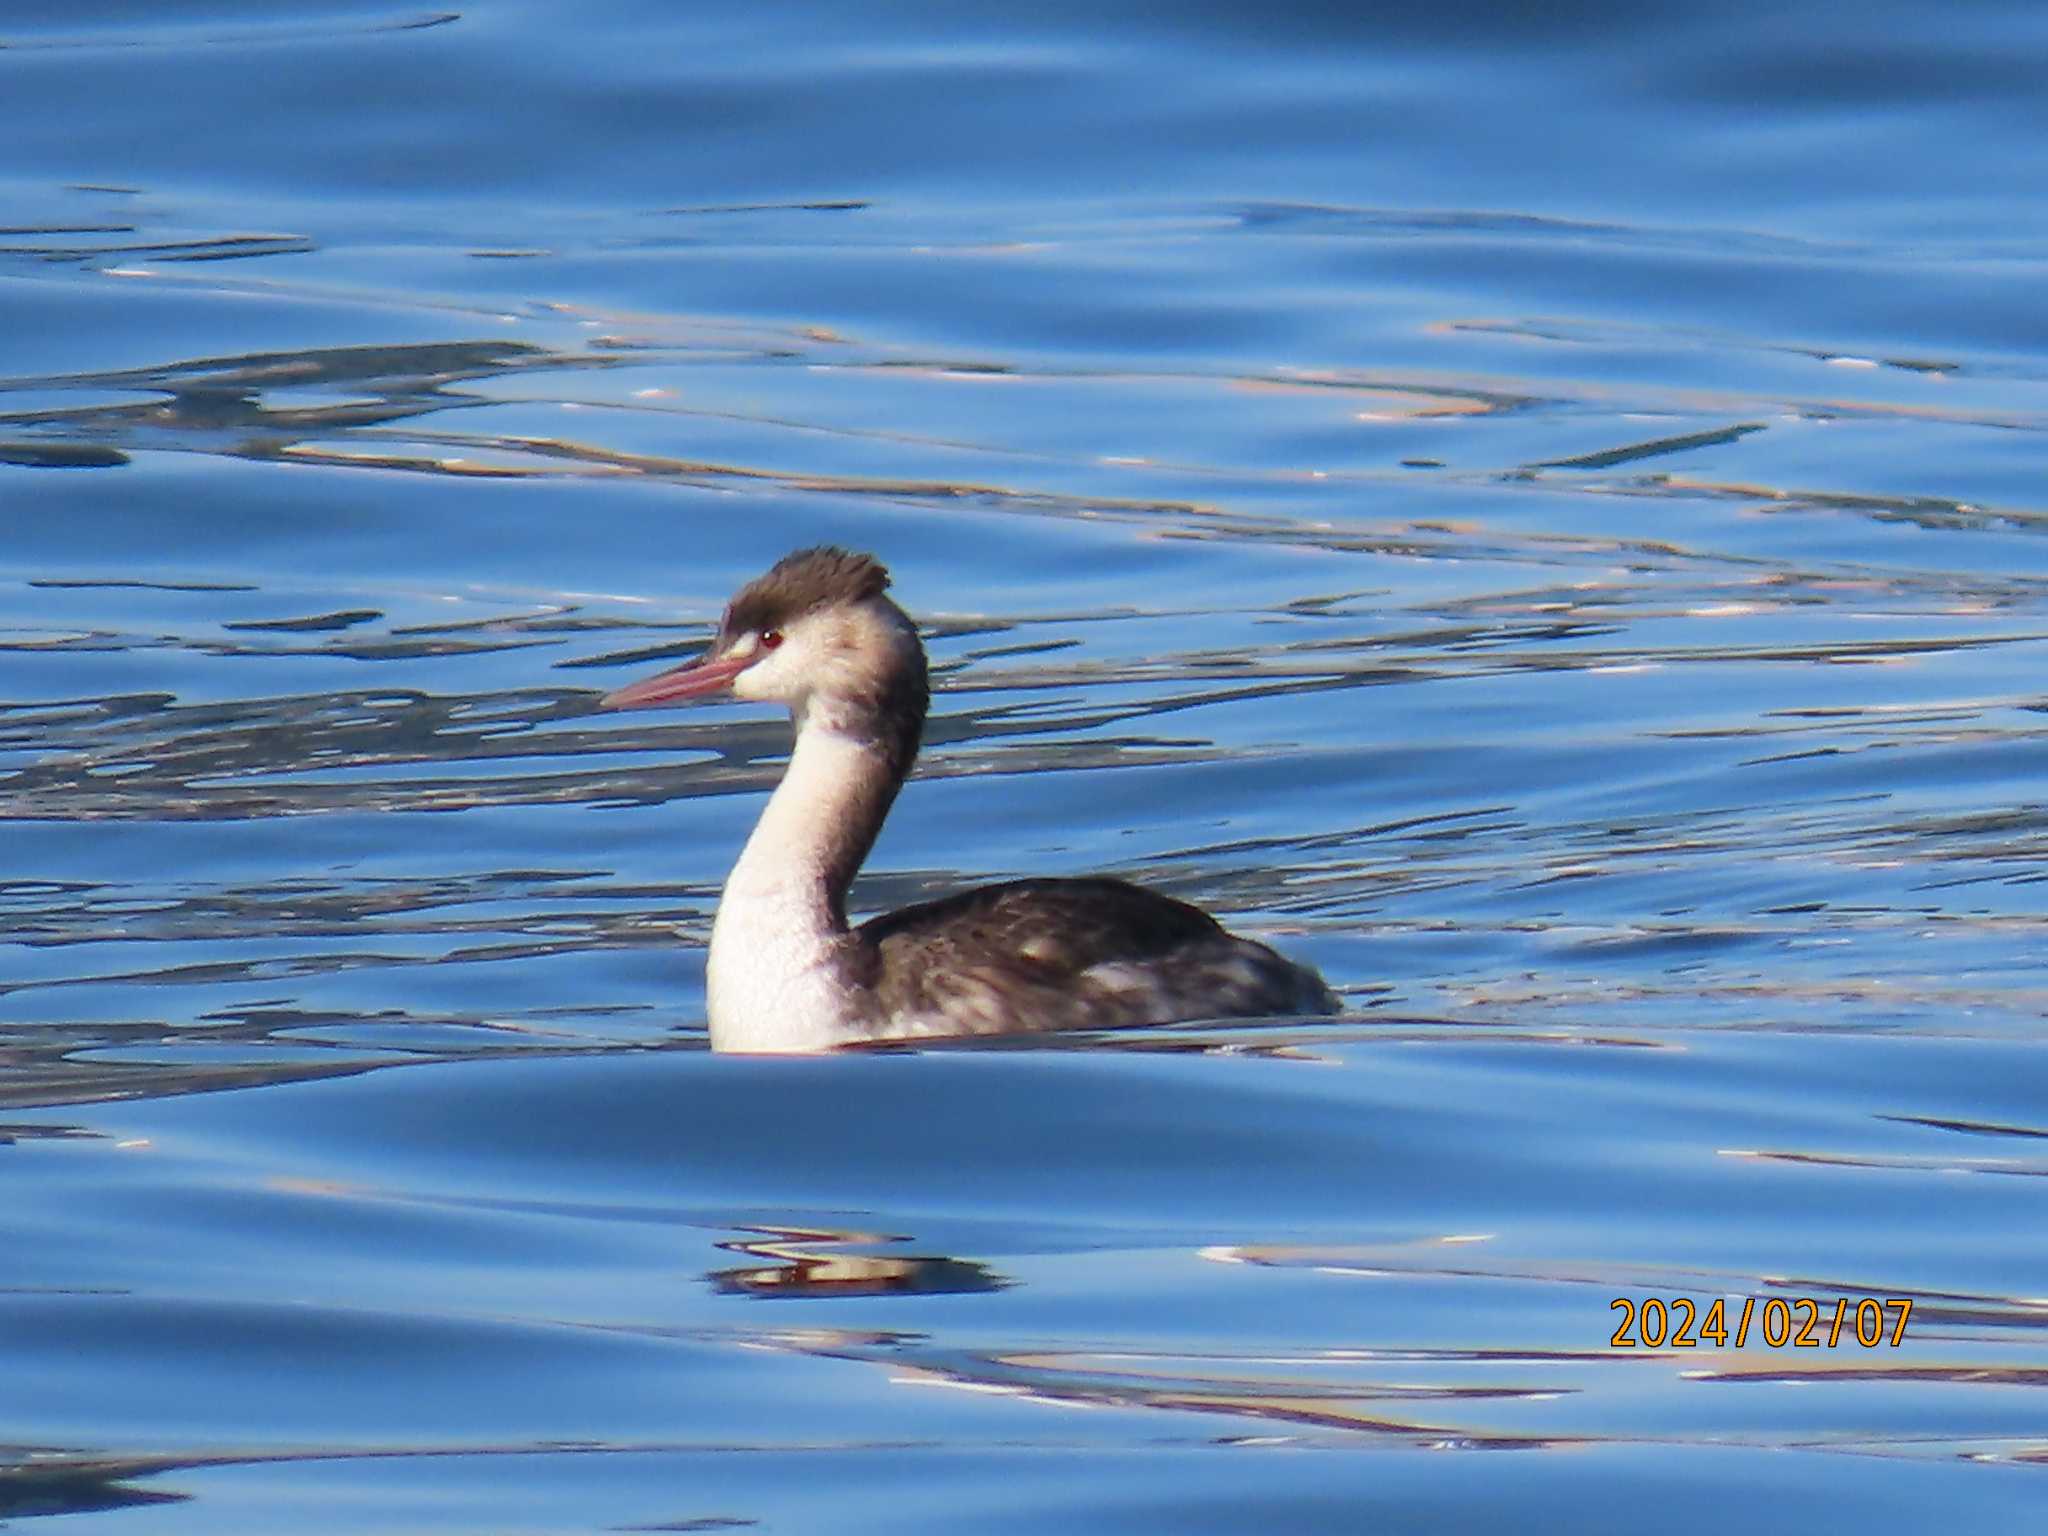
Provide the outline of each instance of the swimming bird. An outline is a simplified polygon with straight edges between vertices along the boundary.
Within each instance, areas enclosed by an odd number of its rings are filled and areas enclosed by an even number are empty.
[[[728,689],[738,698],[784,705],[794,718],[795,740],[788,764],[723,887],[709,947],[707,986],[711,1045],[721,1051],[812,1052],[864,1041],[1147,1025],[1190,1019],[1332,1013],[1339,1004],[1317,974],[1258,943],[1232,935],[1195,906],[1113,878],[1035,878],[981,887],[849,925],[845,898],[919,752],[929,701],[927,660],[914,624],[889,596],[887,570],[871,556],[823,546],[791,553],[733,596],[711,648],[695,661],[607,694],[602,708],[665,706]]]

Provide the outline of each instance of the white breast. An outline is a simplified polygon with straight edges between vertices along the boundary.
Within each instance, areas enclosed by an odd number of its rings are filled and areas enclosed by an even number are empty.
[[[821,853],[841,831],[853,789],[873,770],[873,757],[858,743],[828,730],[800,729],[789,765],[726,882],[714,924],[707,966],[708,1014],[713,1047],[724,1051],[805,1052],[822,1050],[872,1036],[871,994],[849,992],[837,962],[848,940],[844,927],[835,924]]]
[[[735,899],[729,894],[721,903],[715,922],[707,966],[708,1018],[713,1048],[723,1051],[764,1052],[812,1052],[831,1048],[865,1036],[849,1013],[849,999],[833,965],[834,949],[829,937],[815,932],[795,905],[772,901]]]

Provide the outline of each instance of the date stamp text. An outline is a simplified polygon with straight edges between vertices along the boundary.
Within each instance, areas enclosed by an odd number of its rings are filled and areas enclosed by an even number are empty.
[[[1743,1348],[1753,1340],[1772,1348],[1899,1347],[1903,1342],[1914,1301],[1906,1297],[1819,1300],[1814,1298],[1739,1297],[1739,1307],[1730,1307],[1731,1297],[1716,1298],[1701,1309],[1692,1298],[1680,1296],[1669,1299],[1617,1297],[1609,1308],[1621,1314],[1609,1347],[1623,1349]]]

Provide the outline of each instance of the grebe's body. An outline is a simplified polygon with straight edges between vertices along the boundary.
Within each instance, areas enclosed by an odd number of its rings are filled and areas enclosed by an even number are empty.
[[[729,687],[736,696],[787,705],[797,726],[791,761],[726,882],[714,924],[708,966],[709,1021],[714,1049],[804,1053],[865,1041],[1157,1024],[1187,1019],[1330,1013],[1338,1003],[1315,973],[1224,929],[1197,908],[1124,882],[1106,879],[1030,879],[981,888],[848,926],[845,897],[916,757],[928,705],[927,664],[914,625],[885,594],[888,573],[872,558],[826,547],[791,554],[733,598],[712,649],[697,662],[626,687],[603,701],[616,709],[672,703]]]

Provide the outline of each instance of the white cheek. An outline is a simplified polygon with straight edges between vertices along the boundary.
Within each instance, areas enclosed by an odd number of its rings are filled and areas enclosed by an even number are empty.
[[[792,647],[787,645],[750,665],[733,680],[732,691],[738,697],[755,701],[787,702],[793,698],[797,689],[801,669],[792,656]]]

